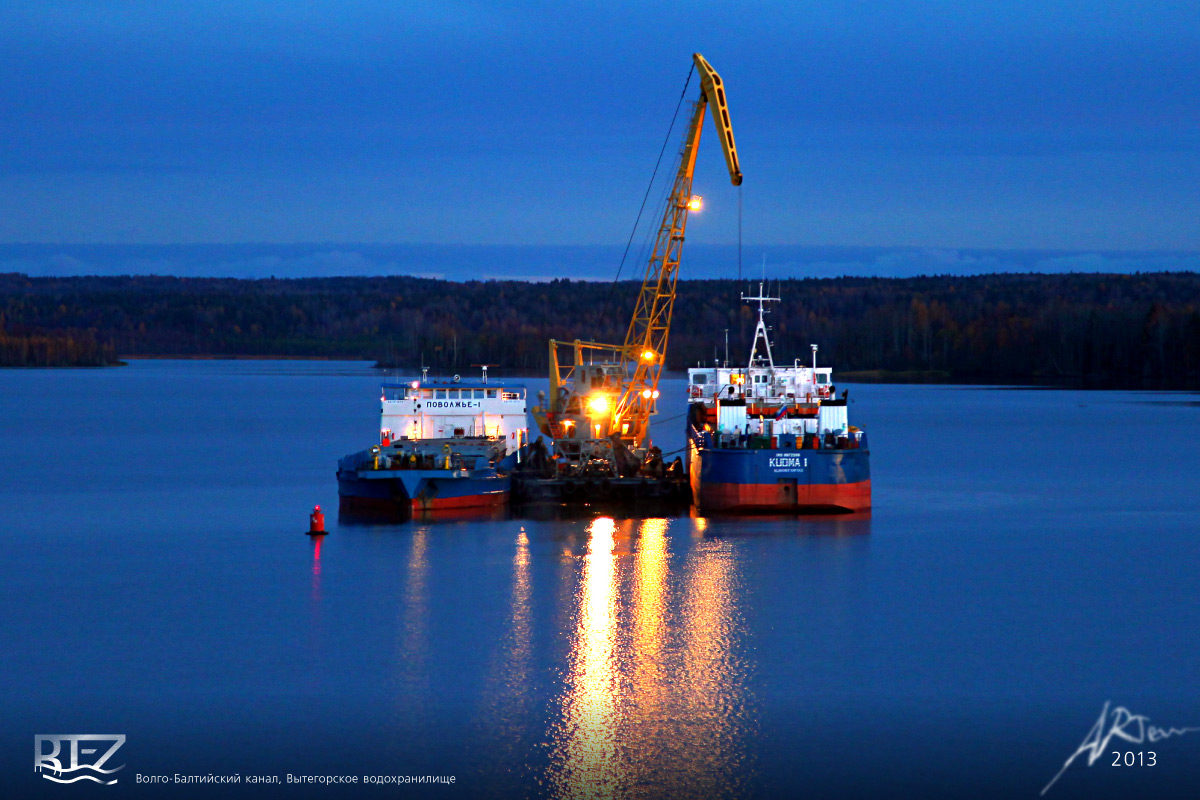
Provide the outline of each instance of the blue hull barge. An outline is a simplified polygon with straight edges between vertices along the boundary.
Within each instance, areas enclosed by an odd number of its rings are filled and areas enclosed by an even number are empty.
[[[522,462],[527,447],[526,392],[524,385],[487,381],[486,368],[481,381],[429,380],[382,384],[380,444],[339,459],[337,476],[341,509],[353,512],[401,513],[495,508],[508,504],[511,491],[510,473]]]

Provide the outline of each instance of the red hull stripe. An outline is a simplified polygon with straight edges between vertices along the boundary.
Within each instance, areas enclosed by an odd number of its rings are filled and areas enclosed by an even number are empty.
[[[830,509],[856,512],[869,510],[871,506],[871,481],[867,480],[859,483],[803,485],[767,484],[702,483],[699,494],[699,505],[702,510],[727,511],[796,511]]]
[[[449,498],[413,499],[411,505],[414,511],[444,510],[470,508],[482,508],[502,506],[508,501],[508,492],[494,492],[485,494],[469,495]]]

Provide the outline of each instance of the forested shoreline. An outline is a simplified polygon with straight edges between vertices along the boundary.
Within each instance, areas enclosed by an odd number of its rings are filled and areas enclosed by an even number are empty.
[[[13,273],[0,275],[0,366],[115,364],[119,356],[364,358],[416,368],[423,362],[443,372],[467,372],[472,364],[486,363],[517,371],[543,372],[549,338],[622,342],[637,283],[475,281],[462,283],[416,277],[268,279],[260,280],[147,276],[39,278]],[[1200,388],[1200,274],[1187,272],[1133,274],[1005,274],[903,278],[791,279],[770,285],[780,298],[769,318],[777,357],[810,358],[810,343],[819,343],[821,361],[842,372],[936,376],[952,381],[1043,382],[1092,387]],[[755,310],[740,301],[737,281],[699,280],[679,282],[667,364],[675,370],[723,356],[727,328],[732,360],[744,360],[754,325]]]

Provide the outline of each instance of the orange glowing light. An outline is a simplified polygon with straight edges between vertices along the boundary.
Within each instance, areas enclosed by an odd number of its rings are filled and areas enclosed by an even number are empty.
[[[609,411],[611,404],[610,398],[606,395],[602,394],[597,394],[589,398],[588,403],[588,409],[594,415],[602,415]]]
[[[688,209],[692,211],[697,211],[701,210],[702,204],[702,197],[698,195],[694,195],[688,200],[687,205]]]

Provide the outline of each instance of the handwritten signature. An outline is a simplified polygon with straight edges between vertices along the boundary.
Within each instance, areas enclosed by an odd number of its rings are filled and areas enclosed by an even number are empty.
[[[1149,724],[1149,716],[1131,714],[1123,705],[1109,711],[1111,701],[1106,701],[1098,719],[1079,747],[1066,761],[1060,770],[1041,792],[1043,796],[1079,756],[1088,753],[1087,763],[1089,767],[1104,754],[1110,741],[1114,737],[1136,744],[1147,742],[1154,743],[1181,734],[1200,731],[1200,727],[1160,728]],[[1111,723],[1106,733],[1105,726],[1111,714]]]

